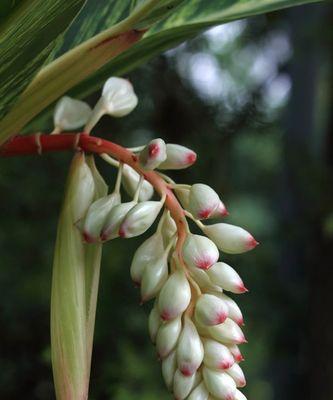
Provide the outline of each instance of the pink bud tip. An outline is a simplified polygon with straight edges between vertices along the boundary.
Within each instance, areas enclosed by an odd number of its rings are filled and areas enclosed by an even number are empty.
[[[242,318],[238,318],[240,319],[236,319],[238,320],[236,321],[238,325],[243,326],[245,326],[244,319]]]
[[[237,288],[240,294],[241,293],[245,293],[250,291],[244,286],[244,283],[242,283],[238,285]]]
[[[214,322],[216,323],[216,325],[220,324],[224,322],[225,322],[226,319],[228,315],[225,313],[219,313]]]
[[[169,311],[165,310],[161,313],[161,315],[160,316],[163,321],[169,321],[171,319],[171,315]]]
[[[87,232],[83,232],[82,234],[84,241],[84,242],[89,243],[93,243],[95,242],[94,238],[90,236]]]
[[[225,217],[229,215],[230,214],[226,208],[224,208],[221,213],[221,216]]]
[[[126,236],[126,231],[124,227],[120,227],[119,231],[118,233],[121,238],[125,238]]]
[[[223,361],[225,362],[222,362],[217,366],[221,369],[227,369],[232,368],[230,367],[234,364],[231,362]]]
[[[235,395],[233,394],[229,394],[225,396],[225,400],[234,400],[235,399]]]
[[[213,262],[211,259],[207,258],[204,258],[197,260],[196,264],[198,268],[205,270],[207,270],[212,266]]]
[[[107,240],[107,236],[105,232],[102,232],[100,235],[101,242],[102,241],[106,241]]]
[[[190,164],[190,165],[194,163],[196,161],[197,157],[196,153],[192,152],[189,152],[186,156],[186,164]]]
[[[148,153],[150,158],[155,158],[158,154],[160,150],[159,146],[157,145],[159,144],[153,143],[148,146]]]
[[[245,360],[245,359],[241,353],[238,354],[234,357],[237,362],[241,362]]]
[[[210,207],[209,209],[205,209],[200,211],[198,214],[199,218],[201,219],[205,219],[209,218],[213,211]]]
[[[236,340],[236,344],[244,344],[248,343],[248,342],[244,336],[242,336],[237,339]]]
[[[248,241],[247,244],[247,249],[250,250],[254,248],[258,245],[259,245],[259,244],[258,240],[257,242],[255,238],[251,236]]]
[[[188,377],[193,375],[195,371],[194,371],[188,367],[184,367],[180,369],[180,371],[184,376]]]

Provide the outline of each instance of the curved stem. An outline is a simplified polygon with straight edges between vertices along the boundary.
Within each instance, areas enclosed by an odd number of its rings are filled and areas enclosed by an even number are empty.
[[[127,149],[113,142],[82,133],[70,133],[68,134],[60,134],[54,135],[38,134],[14,137],[0,147],[0,157],[6,157],[33,154],[41,154],[47,152],[64,151],[69,150],[82,151],[99,154],[105,153],[108,154],[122,163],[126,163],[153,185],[155,189],[161,197],[165,196],[165,206],[169,211],[177,226],[178,238],[176,246],[176,252],[179,259],[182,260],[182,247],[187,235],[188,226],[184,211],[169,185],[157,172],[144,170],[139,164],[137,156]]]

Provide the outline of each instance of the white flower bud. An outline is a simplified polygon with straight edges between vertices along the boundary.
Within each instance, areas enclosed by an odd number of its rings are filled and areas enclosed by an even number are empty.
[[[207,185],[203,184],[195,184],[191,186],[189,196],[189,200],[188,211],[197,219],[206,219],[210,217],[220,204],[220,200],[218,194],[211,188]]]
[[[225,400],[234,400],[236,393],[236,385],[233,379],[229,375],[224,372],[216,371],[210,369],[204,366],[203,371],[203,375],[205,384],[209,392],[218,399]]]
[[[174,376],[177,369],[176,351],[172,351],[167,357],[162,360],[162,375],[165,383],[169,391],[173,390]]]
[[[173,237],[177,230],[177,228],[176,224],[174,220],[171,216],[169,211],[168,210],[167,214],[164,219],[161,230],[163,238],[164,244],[166,246],[167,246],[171,239]]]
[[[238,390],[236,390],[236,394],[234,400],[247,400],[247,399],[243,393]]]
[[[237,294],[243,293],[248,291],[244,285],[243,281],[235,270],[227,264],[223,262],[218,262],[212,266],[207,272],[208,276],[210,277],[211,281],[220,286],[225,290],[230,291]]]
[[[158,331],[156,338],[156,346],[157,352],[160,358],[164,358],[174,349],[176,345],[181,331],[182,325],[180,316],[172,320],[161,325]]]
[[[201,324],[211,326],[220,324],[224,322],[228,316],[228,308],[224,301],[218,297],[211,294],[202,294],[197,301],[195,309],[195,315],[196,321]]]
[[[55,107],[54,114],[54,125],[57,132],[60,132],[64,130],[70,130],[79,128],[85,125],[85,124],[90,117],[92,111],[89,105],[84,102],[79,100],[73,99],[67,96],[63,96],[57,103]]]
[[[195,385],[195,381],[196,379],[195,374],[188,376],[184,376],[181,372],[181,371],[177,369],[174,376],[173,392],[176,400],[184,400],[189,394]]]
[[[132,201],[130,202],[122,203],[113,207],[107,217],[104,224],[101,234],[101,240],[104,241],[118,237],[119,237],[119,229],[124,219],[127,214],[137,203]]]
[[[214,294],[222,299],[227,304],[228,310],[228,317],[235,321],[238,325],[243,325],[244,321],[242,313],[239,307],[235,301],[223,293],[214,293]]]
[[[188,209],[189,204],[190,190],[191,186],[189,185],[182,185],[178,187],[176,186],[174,189],[175,192],[177,197],[184,209]],[[186,186],[188,187],[183,187]]]
[[[123,167],[122,184],[124,188],[129,195],[133,197],[135,193],[139,183],[140,179],[140,175],[132,168],[126,164],[124,164]],[[139,201],[147,201],[152,197],[154,193],[154,189],[152,185],[146,180],[144,180],[140,190],[139,197]]]
[[[254,239],[252,235],[242,228],[234,225],[223,223],[217,223],[219,224],[208,225],[203,228],[204,233],[216,244],[219,249],[227,253],[234,254],[239,254],[250,250],[257,246],[258,242]]]
[[[215,244],[209,239],[204,236],[192,234],[188,234],[183,247],[183,254],[184,260],[189,267],[197,267],[206,270],[210,268],[214,263],[216,263],[219,257],[219,252]]]
[[[188,398],[188,400],[208,400],[209,394],[209,393],[206,388],[204,382],[201,382],[191,393]]]
[[[139,158],[141,164],[145,169],[152,170],[154,169],[165,160],[167,156],[166,153],[166,146],[165,142],[161,139],[155,139],[150,141],[140,153]]]
[[[182,169],[186,168],[190,166],[195,162],[197,157],[196,153],[189,149],[183,146],[176,144],[166,144],[166,152],[167,156],[166,160],[159,165],[158,168],[163,170],[168,169]]]
[[[125,238],[129,238],[141,235],[153,224],[163,205],[162,201],[147,201],[136,204],[127,214],[121,224],[119,230],[119,236]]]
[[[167,253],[160,258],[154,259],[149,262],[144,270],[141,283],[141,299],[143,303],[151,299],[157,295],[166,281],[168,277],[168,272]]]
[[[148,322],[148,326],[150,337],[152,342],[155,343],[158,330],[162,322],[161,321],[158,310],[156,304],[155,304],[151,311],[149,315]]]
[[[239,327],[234,321],[229,318],[227,318],[224,323],[218,325],[212,326],[208,328],[209,333],[212,338],[222,343],[227,344],[239,344],[246,343],[246,340],[242,331]]]
[[[92,243],[100,241],[100,235],[108,214],[109,214],[112,208],[120,203],[120,195],[117,193],[113,193],[109,195],[101,198],[91,204],[88,210],[82,226],[84,240],[88,243]]]
[[[130,269],[130,273],[132,279],[136,285],[140,286],[143,274],[148,262],[154,259],[158,258],[162,256],[164,251],[163,238],[161,234],[156,232],[156,233],[142,243],[138,248],[134,254]]]
[[[208,275],[206,271],[203,270],[196,267],[189,267],[189,270],[191,275],[197,283],[201,289],[205,290],[204,291],[208,290],[216,292],[220,292],[223,290],[218,286],[213,284]]]
[[[224,370],[230,368],[235,362],[234,358],[227,346],[224,345],[214,340],[207,339],[203,341],[204,349],[204,364],[208,367],[212,369],[220,369]]]
[[[197,330],[195,326],[189,317],[185,316],[183,328],[179,338],[177,349],[177,358],[178,368],[184,376],[190,376],[194,374],[200,366],[202,362],[204,356],[203,347],[200,337]]]
[[[237,387],[242,387],[246,386],[246,380],[243,372],[240,366],[236,363],[234,363],[230,368],[225,371],[229,375],[233,378],[235,382]]]
[[[210,218],[217,218],[224,217],[228,215],[230,215],[229,214],[223,202],[220,199],[218,207],[216,208],[210,216]]]
[[[176,318],[184,312],[188,306],[190,302],[191,296],[191,291],[190,286],[186,277],[182,270],[177,270],[171,274],[162,289],[158,301],[158,306],[160,313],[161,318],[166,321]]]
[[[236,362],[239,362],[244,361],[244,358],[241,352],[240,351],[239,347],[235,344],[231,345],[228,345],[228,347],[234,358]]]

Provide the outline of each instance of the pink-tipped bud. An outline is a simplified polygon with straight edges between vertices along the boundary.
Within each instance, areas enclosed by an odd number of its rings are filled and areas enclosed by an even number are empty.
[[[100,241],[100,235],[108,214],[109,214],[112,208],[120,203],[120,195],[117,193],[113,193],[101,198],[92,203],[89,208],[83,222],[82,229],[84,238],[86,242],[91,243],[95,243]]]
[[[183,328],[179,338],[177,349],[177,358],[178,368],[184,376],[190,376],[194,374],[200,366],[203,360],[204,355],[203,346],[199,335],[197,330],[195,326],[189,317],[185,316]]]
[[[209,239],[202,235],[188,234],[183,247],[183,257],[185,261],[189,267],[196,267],[205,270],[209,269],[213,264],[215,264],[219,257],[219,252],[215,244]]]
[[[181,318],[179,317],[172,320],[161,325],[158,331],[156,338],[156,347],[159,357],[163,359],[169,355],[171,351],[173,351],[176,346],[182,327]]]
[[[177,270],[169,276],[167,281],[164,285],[161,291],[158,302],[158,306],[160,313],[161,318],[166,321],[176,318],[184,312],[188,306],[190,302],[191,296],[191,291],[190,286],[184,272],[181,270]]]
[[[258,243],[249,232],[240,227],[229,224],[223,223],[217,223],[219,224],[208,225],[203,228],[204,233],[216,244],[219,249],[227,253],[234,254],[238,254],[246,252],[252,249],[258,245]]]
[[[210,326],[217,325],[223,323],[226,319],[228,315],[228,310],[227,306],[223,300],[218,297],[211,294],[202,294],[199,298],[196,304],[195,311],[195,317],[199,324]]]
[[[246,340],[242,331],[239,327],[234,321],[229,318],[227,318],[224,323],[214,326],[208,328],[211,337],[216,340],[224,344],[239,344],[246,343]]]
[[[143,274],[146,267],[148,263],[155,259],[162,257],[164,250],[163,242],[163,238],[160,233],[156,233],[149,238],[140,245],[134,254],[130,269],[130,274],[133,281],[136,285],[140,286]]]
[[[220,199],[218,206],[211,215],[210,218],[219,218],[224,217],[229,215],[229,214],[223,202]]]
[[[195,184],[191,186],[189,197],[189,201],[188,210],[196,219],[206,219],[210,217],[214,212],[220,204],[220,200],[218,194],[211,188],[207,185],[203,184]]]
[[[235,363],[227,370],[226,371],[234,380],[236,384],[237,387],[242,387],[246,386],[246,380],[243,371],[240,366],[236,363]]]
[[[218,262],[212,266],[207,272],[209,276],[211,281],[217,285],[222,287],[222,289],[233,292],[234,293],[239,294],[243,293],[247,291],[242,280],[236,271],[231,267],[227,264],[222,262]]]
[[[226,304],[228,308],[228,317],[234,321],[239,325],[243,325],[244,321],[242,313],[239,307],[235,301],[223,293],[215,293],[215,295],[221,298]]]
[[[148,326],[150,337],[152,342],[155,343],[158,330],[161,325],[162,322],[160,318],[158,310],[156,304],[155,304],[151,311],[149,315],[148,322]]]
[[[166,160],[159,165],[158,168],[163,170],[168,169],[173,169],[173,170],[186,168],[190,166],[195,162],[197,157],[195,152],[183,146],[176,144],[166,144],[166,152],[167,156]]]
[[[227,346],[224,345],[214,340],[208,339],[203,341],[204,349],[204,364],[208,367],[212,369],[220,370],[224,370],[228,369],[233,365],[235,361],[233,356]]]
[[[128,212],[120,226],[119,231],[119,236],[125,238],[129,238],[141,235],[153,224],[163,205],[163,203],[159,201],[145,201],[147,202],[142,202],[136,205]]]
[[[188,376],[183,375],[181,371],[177,369],[174,376],[173,392],[176,400],[184,400],[189,394],[195,385],[195,374]]]
[[[236,393],[236,385],[233,379],[229,375],[224,372],[217,371],[204,367],[203,370],[203,376],[205,384],[209,392],[218,399],[225,400],[234,400]]]
[[[246,396],[241,392],[238,390],[236,390],[236,394],[234,400],[247,400]]]
[[[204,383],[205,382],[201,382],[191,393],[188,397],[188,400],[208,400],[209,396],[209,393]]]
[[[103,226],[100,237],[102,241],[113,239],[119,236],[119,228],[121,224],[129,210],[133,208],[136,203],[132,201],[125,203],[119,204],[113,207],[107,217]]]
[[[163,255],[161,258],[154,259],[149,262],[144,270],[141,283],[141,299],[143,303],[155,297],[159,292],[168,278],[168,270],[167,255]]]
[[[191,186],[189,185],[185,185],[188,187],[184,187],[184,185],[180,186],[182,187],[175,187],[174,191],[175,191],[177,197],[184,209],[188,209],[190,197],[190,190]]]
[[[236,362],[238,363],[244,361],[244,358],[241,352],[240,351],[239,347],[235,344],[233,345],[228,345],[228,347]]]
[[[166,151],[166,146],[165,142],[161,139],[155,139],[150,141],[140,153],[139,156],[140,163],[145,169],[152,170],[156,168],[160,164],[165,161],[167,156]]]
[[[196,267],[189,267],[189,270],[191,275],[199,286],[199,287],[205,291],[210,290],[208,291],[220,292],[223,290],[218,286],[213,284],[210,279],[206,271],[198,268]]]
[[[140,180],[140,175],[132,168],[126,164],[123,164],[122,184],[127,193],[132,197],[134,196]],[[144,180],[140,190],[139,197],[139,201],[148,201],[152,197],[154,193],[154,189],[152,185],[146,180]]]
[[[174,380],[174,376],[177,369],[176,351],[172,351],[167,357],[163,359],[162,364],[162,375],[165,383],[169,391],[170,390],[171,391],[173,387]]]

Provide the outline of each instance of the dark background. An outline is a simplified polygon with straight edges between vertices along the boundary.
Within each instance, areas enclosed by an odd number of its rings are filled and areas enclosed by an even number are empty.
[[[129,117],[115,120],[105,116],[94,132],[126,146],[143,144],[155,136],[193,148],[199,155],[197,164],[188,170],[171,174],[180,183],[204,182],[212,186],[220,193],[230,212],[227,222],[241,225],[253,233],[262,245],[250,253],[224,258],[239,271],[251,293],[236,298],[244,311],[248,344],[242,347],[246,360],[242,365],[249,381],[245,392],[250,400],[333,399],[333,349],[332,330],[333,188],[332,184],[333,150],[333,125],[332,4],[327,3],[302,7],[236,22],[215,28],[148,63],[129,76],[140,99],[139,106]],[[49,342],[49,309],[52,257],[57,221],[70,154],[49,155],[0,160],[1,225],[0,236],[0,399],[53,399],[53,392]],[[129,269],[132,254],[143,238],[115,240],[105,246],[101,278],[91,382],[91,399],[138,400],[171,399],[163,385],[157,360],[147,332],[147,316],[151,305],[140,307],[138,293],[131,283]],[[98,160],[98,165],[111,186],[115,175],[112,169]],[[88,99],[94,105],[98,95]]]

